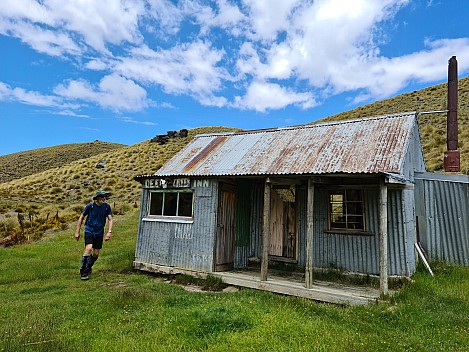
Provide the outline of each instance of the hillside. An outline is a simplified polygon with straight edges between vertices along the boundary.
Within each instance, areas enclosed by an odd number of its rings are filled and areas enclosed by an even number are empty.
[[[239,130],[234,128],[218,127],[204,127],[190,130],[187,138],[174,140],[163,145],[146,141],[130,146],[120,148],[83,159],[78,160],[18,179],[8,182],[0,183],[0,246],[4,237],[11,237],[7,244],[39,238],[47,231],[53,228],[66,228],[70,222],[75,222],[86,204],[91,201],[92,197],[97,189],[105,189],[113,194],[108,201],[113,207],[113,212],[117,215],[126,213],[133,207],[137,207],[140,201],[141,185],[132,178],[139,175],[153,173],[197,134]],[[101,162],[105,167],[96,167]]]
[[[323,119],[323,122],[389,114],[393,113],[414,111],[419,112],[427,112],[443,110],[447,110],[447,84],[445,83],[402,95],[370,104]],[[436,114],[424,114],[419,116],[419,126],[426,164],[428,171],[442,171],[443,167],[443,156],[446,149],[446,113],[438,113]],[[458,87],[458,99],[459,111],[458,115],[459,139],[459,147],[461,155],[461,172],[465,174],[469,174],[469,76],[459,80]]]
[[[46,148],[42,148],[31,150],[0,156],[0,183],[6,182],[24,177],[67,164],[80,159],[85,159],[103,153],[124,147],[126,146],[122,144],[102,142],[98,140],[88,143],[65,144]]]
[[[96,189],[105,189],[113,194],[109,200],[115,214],[124,214],[133,207],[138,207],[141,193],[140,184],[133,180],[135,176],[154,172],[193,138],[196,134],[238,130],[233,128],[223,127],[203,127],[190,130],[187,138],[172,140],[163,145],[146,141],[130,146],[115,145],[115,149],[103,153],[72,161],[72,156],[66,157],[62,154],[64,148],[31,151],[29,162],[32,166],[52,158],[49,169],[7,182],[0,183],[0,245],[3,237],[11,237],[12,243],[38,238],[51,228],[66,228],[71,221],[76,221],[85,204],[90,201]],[[427,112],[446,109],[446,84],[442,84],[357,108],[353,110],[332,116],[321,121],[331,121],[409,111]],[[443,154],[446,148],[446,114],[420,114],[419,125],[427,168],[430,171],[441,171],[443,164]],[[459,81],[459,142],[462,172],[469,174],[469,76]],[[20,152],[0,158],[0,164],[7,160],[12,165],[17,165],[15,172],[28,162],[20,163]],[[86,154],[82,149],[74,152],[81,156]],[[101,161],[104,167],[96,167]]]

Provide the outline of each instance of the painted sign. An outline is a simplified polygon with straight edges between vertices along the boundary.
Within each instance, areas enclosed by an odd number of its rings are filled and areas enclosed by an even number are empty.
[[[188,178],[179,178],[177,179],[145,179],[143,186],[145,188],[164,188],[162,189],[171,188],[189,188],[190,186],[190,179]]]

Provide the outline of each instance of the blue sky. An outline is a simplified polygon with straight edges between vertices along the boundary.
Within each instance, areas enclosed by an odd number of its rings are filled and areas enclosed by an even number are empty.
[[[174,130],[204,126],[226,126],[252,129],[303,124],[379,100],[447,81],[447,59],[457,55],[460,79],[469,74],[469,0],[219,0],[215,1],[119,0],[3,0],[0,4],[0,111],[2,132],[0,155],[55,145],[99,140],[131,145]]]

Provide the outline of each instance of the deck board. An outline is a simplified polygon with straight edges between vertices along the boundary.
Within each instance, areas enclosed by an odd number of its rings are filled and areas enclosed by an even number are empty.
[[[380,294],[379,289],[371,287],[345,285],[332,282],[319,281],[315,280],[311,288],[306,288],[304,282],[290,278],[270,275],[266,281],[260,281],[260,274],[254,271],[228,271],[210,273],[210,275],[216,276],[222,279],[226,284],[273,292],[281,294],[311,299],[316,301],[353,306],[362,305],[375,304],[379,302]],[[167,274],[183,274],[200,277],[205,277],[208,273],[173,267],[157,265],[139,262],[134,262],[134,268],[139,270]]]

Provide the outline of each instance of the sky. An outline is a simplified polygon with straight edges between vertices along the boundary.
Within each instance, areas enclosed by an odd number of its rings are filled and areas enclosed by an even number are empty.
[[[133,145],[169,131],[206,126],[224,126],[251,129],[300,125],[400,94],[446,82],[449,57],[457,56],[459,78],[469,75],[469,1],[461,0],[133,0],[1,0],[0,5],[0,106],[1,132],[0,155],[61,144],[91,142],[96,140]]]

